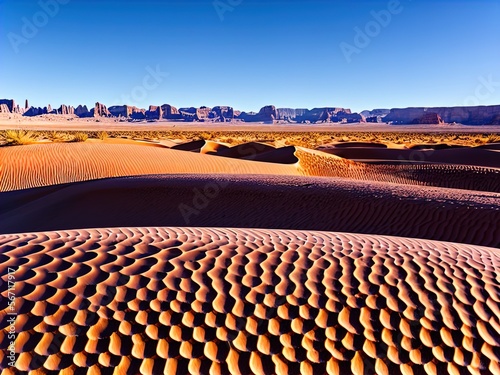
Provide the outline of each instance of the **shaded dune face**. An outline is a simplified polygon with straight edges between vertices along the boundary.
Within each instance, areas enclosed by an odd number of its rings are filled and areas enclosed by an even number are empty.
[[[335,231],[387,235],[448,241],[500,248],[500,194],[408,185],[396,185],[348,180],[297,176],[246,176],[156,175],[154,176],[116,178],[0,193],[0,233],[12,233],[99,227],[185,226],[210,227],[268,228]]]
[[[16,322],[18,359],[17,366],[20,373],[153,374],[442,374],[446,373],[498,374],[500,337],[500,257],[495,249],[458,244],[402,238],[329,232],[182,228],[126,228],[68,231],[0,236],[0,273],[5,282],[8,267],[15,268],[18,315]],[[1,341],[5,342],[6,319],[2,319]],[[3,297],[0,314],[5,317],[7,306]],[[2,368],[6,368],[6,358],[2,356]]]
[[[385,182],[389,183],[444,187],[448,188],[495,192],[500,192],[500,169],[476,166],[447,164],[398,164],[376,165],[357,162],[319,151],[310,150],[298,147],[295,154],[299,160],[299,171],[306,175],[317,176],[350,178],[357,180]]]

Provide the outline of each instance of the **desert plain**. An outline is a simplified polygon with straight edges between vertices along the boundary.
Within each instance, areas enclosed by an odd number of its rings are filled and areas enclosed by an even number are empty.
[[[418,126],[357,125],[290,126],[254,124],[194,125],[76,121],[26,121],[4,117],[0,121],[0,274],[3,282],[0,306],[2,321],[0,362],[3,374],[398,374],[500,374],[500,137],[498,128],[454,125]]]

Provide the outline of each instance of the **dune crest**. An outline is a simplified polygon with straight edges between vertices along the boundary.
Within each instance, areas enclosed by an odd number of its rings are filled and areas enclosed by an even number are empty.
[[[36,187],[114,177],[167,173],[172,174],[190,173],[209,174],[253,174],[296,175],[300,174],[295,166],[272,163],[254,163],[250,161],[219,157],[157,147],[142,146],[138,145],[85,143],[61,144],[56,143],[40,145],[16,146],[0,148],[0,191],[18,190]]]
[[[500,256],[495,249],[450,243],[381,236],[326,232],[192,228],[124,228],[65,231],[0,236],[2,253],[1,274],[6,275],[7,267],[16,268],[18,315],[16,322],[18,370],[24,373],[94,373],[189,374],[201,373],[318,374],[354,373],[421,374],[449,373],[496,374],[500,368],[497,352],[499,346]],[[1,329],[8,323],[3,319]]]
[[[297,147],[295,154],[299,160],[298,165],[299,171],[305,175],[349,178],[359,180],[426,186],[432,186],[459,189],[495,192],[500,192],[500,169],[466,165],[442,164],[408,164],[393,162],[389,164],[370,164],[358,162],[320,151]]]
[[[398,185],[341,179],[299,176],[171,175],[155,175],[107,179],[1,193],[0,206],[4,208],[0,216],[0,233],[32,232],[79,228],[106,227],[180,226],[260,228],[302,229],[378,234],[456,242],[500,248],[500,194],[410,185]]]

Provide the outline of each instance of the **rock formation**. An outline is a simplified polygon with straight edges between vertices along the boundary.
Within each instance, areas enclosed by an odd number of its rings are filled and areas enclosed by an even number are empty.
[[[168,104],[161,105],[161,109],[163,114],[163,119],[173,120],[177,120],[182,119],[182,117],[177,108]]]
[[[97,101],[93,110],[93,117],[110,117],[112,116],[106,106],[98,102]]]
[[[117,117],[123,117],[135,119],[145,119],[146,117],[146,110],[134,106],[122,105],[120,106],[113,106],[108,108],[108,110],[111,114],[112,116]]]
[[[74,107],[65,105],[63,105],[65,104],[61,105],[59,109],[57,110],[57,114],[64,115],[71,115],[75,114],[75,110]]]
[[[494,106],[457,107],[438,107],[426,108],[422,107],[398,109],[391,109],[390,113],[384,118],[384,122],[391,122],[395,124],[411,124],[418,120],[428,113],[435,113],[439,115],[445,123],[459,123],[467,125],[489,125],[494,123],[496,116],[500,115],[500,105],[496,105]]]
[[[163,118],[163,114],[162,107],[160,106],[152,106],[152,104],[149,108],[149,110],[145,112],[146,119],[151,120],[159,120]]]
[[[351,113],[350,109],[348,113],[343,111],[337,112],[337,115],[331,117],[331,121],[334,122],[340,122],[349,124],[359,122],[366,122],[366,118],[362,115],[358,113],[352,113]]]
[[[491,125],[500,125],[500,114],[495,116],[490,124]]]
[[[25,108],[23,109],[27,110],[29,107],[28,101],[26,98],[25,103]]]
[[[390,113],[390,109],[375,109],[371,110],[365,110],[359,113],[361,115],[368,119],[370,117],[377,117],[382,118],[386,116],[386,115]]]
[[[287,120],[293,121],[298,117],[302,116],[309,111],[307,110],[309,109],[302,109],[282,108],[278,108],[277,111],[278,117],[277,115],[277,120],[284,120],[289,121]]]
[[[0,99],[1,113],[19,113],[28,116],[36,116],[46,114],[76,115],[80,117],[123,117],[138,120],[158,120],[162,119],[169,120],[200,121],[225,122],[235,120],[250,122],[259,122],[272,123],[276,120],[301,123],[351,123],[364,122],[377,123],[384,122],[398,124],[426,124],[461,123],[467,125],[500,125],[500,105],[467,107],[434,107],[430,108],[420,107],[410,108],[376,109],[359,113],[353,113],[350,109],[335,107],[325,107],[309,109],[278,108],[271,105],[261,108],[259,112],[240,112],[229,106],[203,107],[198,108],[188,107],[178,109],[168,104],[160,106],[150,106],[148,110],[126,105],[107,107],[99,102],[89,111],[87,107],[80,105],[76,108],[62,104],[57,110],[53,110],[50,105],[44,108],[36,107],[28,107],[28,100],[25,101],[25,108],[17,105],[13,99]]]
[[[209,118],[216,120],[214,121],[223,122],[230,121],[234,119],[234,110],[232,107],[226,106],[217,106],[213,108],[209,115]]]
[[[431,112],[424,114],[422,117],[418,118],[413,121],[413,124],[443,124],[444,122],[442,118],[436,113]]]
[[[192,107],[186,108],[180,108],[179,111],[183,119],[187,121],[200,121],[202,122],[208,119],[209,119],[210,113],[212,110],[208,107],[203,106],[199,108]]]
[[[88,109],[86,105],[78,105],[78,107],[74,110],[74,114],[81,118],[87,117],[91,117],[91,114]]]
[[[15,101],[12,99],[0,99],[0,104],[4,104],[8,106],[9,112],[14,113],[14,109],[16,106]]]
[[[48,107],[40,108],[42,107],[30,107],[28,110],[24,112],[23,116],[29,116],[27,117],[37,116],[50,113],[48,112],[49,107],[50,109],[50,104],[48,109]]]
[[[366,120],[367,123],[381,123],[382,121],[380,116],[369,116],[371,117],[367,117]]]
[[[260,122],[273,123],[277,119],[278,115],[277,111],[275,106],[271,105],[262,108],[257,114],[243,112],[237,117],[246,122]]]
[[[330,122],[340,122],[337,117],[337,114],[341,113],[345,116],[352,114],[350,109],[329,107],[323,108],[314,108],[311,110],[309,110],[301,116],[296,117],[295,121],[299,123],[314,123],[323,122],[321,123]]]

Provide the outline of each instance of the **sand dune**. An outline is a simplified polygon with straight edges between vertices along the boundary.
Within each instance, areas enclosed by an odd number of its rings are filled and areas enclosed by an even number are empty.
[[[289,147],[278,149],[257,143],[234,148],[221,149],[220,153],[230,157],[215,156],[158,147],[124,144],[89,143],[55,144],[6,147],[0,148],[0,191],[8,191],[112,177],[131,176],[150,174],[225,174],[243,175],[248,174],[273,175],[302,175],[349,178],[357,180],[440,187],[481,191],[500,192],[500,169],[466,165],[446,164],[386,164],[376,165],[357,162],[319,151],[311,150],[300,147]],[[201,148],[205,146],[205,140],[195,145]],[[497,153],[494,151],[476,150],[480,152]],[[452,152],[457,150],[442,150]],[[387,152],[381,148],[380,152]]]
[[[500,194],[406,185],[408,186],[348,180],[292,176],[273,177],[269,176],[238,176],[234,175],[204,176],[157,175],[153,176],[109,179],[9,192],[0,194],[0,233],[10,233],[97,227],[140,226],[192,226],[309,229],[391,235],[459,242],[500,248]]]
[[[296,167],[289,165],[284,165],[267,163],[254,163],[250,161],[230,159],[209,155],[203,155],[158,147],[153,147],[134,145],[87,143],[60,144],[52,144],[8,147],[0,148],[0,191],[7,191],[111,177],[167,173],[190,173],[213,174],[229,173],[234,174],[249,174],[296,175],[300,174]]]
[[[15,268],[17,303],[16,333],[17,370],[21,373],[158,374],[388,374],[443,374],[447,373],[496,374],[500,372],[499,346],[500,258],[497,250],[466,245],[391,237],[322,232],[258,230],[177,228],[125,228],[54,232],[0,236],[2,255],[0,273],[5,282],[8,267]],[[2,316],[7,312],[5,298],[1,302]],[[1,329],[8,329],[7,319],[1,319]]]
[[[227,149],[218,150],[217,155],[234,158],[253,158],[258,155],[267,153],[277,150],[272,146],[264,143],[256,142],[250,142],[231,147]]]
[[[376,181],[401,184],[411,184],[425,186],[435,186],[460,189],[496,192],[500,192],[500,168],[489,168],[470,165],[444,164],[414,164],[394,163],[377,165],[358,162],[320,151],[313,150],[297,147],[295,155],[299,160],[299,169],[303,174],[317,176],[340,177],[368,181]],[[381,149],[380,151],[388,151]]]
[[[380,160],[392,161],[402,163],[414,162],[419,163],[443,163],[459,165],[481,166],[485,167],[500,168],[500,154],[499,152],[483,148],[455,148],[438,150],[398,149],[389,149],[365,147],[358,147],[356,148],[335,148],[321,149],[321,151],[347,159]]]

